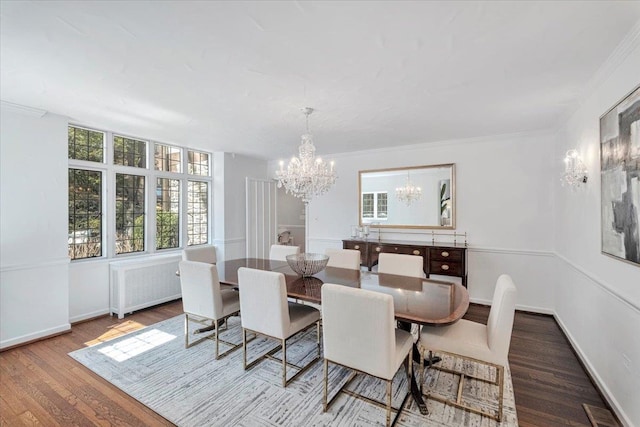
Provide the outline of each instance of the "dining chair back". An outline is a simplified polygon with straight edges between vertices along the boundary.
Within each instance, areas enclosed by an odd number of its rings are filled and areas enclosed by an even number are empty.
[[[275,244],[271,246],[269,258],[272,260],[286,261],[286,256],[294,254],[300,254],[300,246],[283,245],[279,245]]]
[[[503,274],[497,280],[487,325],[463,319],[447,326],[423,326],[420,338],[420,345],[423,350],[423,357],[431,359],[433,352],[448,354],[467,359],[492,367],[496,372],[494,380],[474,376],[458,371],[447,371],[461,375],[459,387],[462,391],[464,379],[469,378],[498,386],[499,392],[497,413],[474,407],[465,402],[460,392],[455,400],[429,393],[426,397],[454,406],[489,417],[498,421],[502,421],[504,388],[504,370],[508,363],[508,354],[514,321],[517,289],[510,276]],[[441,369],[436,365],[432,369]]]
[[[207,338],[216,339],[215,354],[216,359],[225,355],[238,348],[240,344],[231,343],[220,339],[220,329],[222,322],[239,312],[240,306],[238,292],[231,289],[222,289],[220,284],[216,265],[197,261],[179,261],[179,267],[183,309],[185,316],[185,348],[189,348]],[[190,343],[189,339],[190,335],[189,330],[190,320],[200,323],[212,322],[215,332],[212,334]],[[219,342],[229,345],[231,349],[219,355]]]
[[[332,267],[356,270],[360,270],[361,259],[361,255],[360,251],[351,249],[326,249],[325,254],[329,256],[327,267]]]
[[[324,366],[324,385],[323,408],[325,412],[334,400],[359,371],[385,380],[387,387],[386,405],[381,402],[375,402],[387,408],[387,427],[391,421],[391,410],[396,409],[396,421],[410,393],[411,361],[413,338],[409,332],[395,328],[393,297],[387,294],[356,288],[332,284],[324,284],[321,289],[323,326]],[[331,400],[327,402],[328,390],[329,362],[355,370],[351,377]],[[407,393],[399,408],[391,408],[391,391],[393,378],[405,359],[407,363]],[[348,390],[351,395],[359,396]]]
[[[216,264],[217,260],[216,251],[216,247],[212,245],[198,245],[196,246],[192,246],[185,248],[182,252],[182,260],[189,261],[194,261],[212,264]]]
[[[240,291],[240,305],[242,312],[241,320],[243,332],[243,366],[245,370],[250,368],[265,358],[274,358],[273,354],[282,349],[282,359],[278,359],[282,364],[282,383],[284,388],[291,381],[311,367],[320,357],[320,313],[317,309],[310,306],[287,301],[287,292],[285,278],[282,273],[241,267],[238,271],[238,283]],[[297,366],[287,362],[286,340],[290,337],[311,327],[316,324],[316,335],[317,357],[309,362],[304,366]],[[247,332],[262,335],[276,339],[280,342],[278,346],[247,364]],[[299,370],[291,378],[287,379],[287,369],[288,365]]]
[[[494,292],[487,325],[487,343],[494,357],[494,362],[504,365],[508,365],[508,356],[515,314],[516,294],[516,288],[510,276],[503,274],[498,278]]]
[[[378,259],[378,273],[400,275],[421,278],[425,276],[423,269],[423,256],[389,253],[380,253]]]

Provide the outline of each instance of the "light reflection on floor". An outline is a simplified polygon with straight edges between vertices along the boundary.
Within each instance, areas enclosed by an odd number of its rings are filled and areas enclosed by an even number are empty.
[[[143,328],[147,326],[141,323],[134,321],[128,320],[113,326],[109,327],[109,331],[92,340],[85,342],[85,346],[91,346],[102,343],[127,334]]]
[[[168,342],[176,338],[176,336],[156,329],[151,329],[108,346],[106,346],[98,351],[115,360],[121,362]]]

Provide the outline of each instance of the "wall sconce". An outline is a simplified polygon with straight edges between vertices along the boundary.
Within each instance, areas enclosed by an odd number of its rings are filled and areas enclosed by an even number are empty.
[[[573,188],[577,188],[581,184],[587,182],[588,176],[587,169],[575,149],[567,150],[564,160],[565,164],[565,170],[562,176],[562,180],[563,184],[567,184]]]

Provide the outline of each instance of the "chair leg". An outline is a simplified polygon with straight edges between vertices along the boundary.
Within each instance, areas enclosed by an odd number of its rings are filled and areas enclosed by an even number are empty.
[[[327,412],[328,387],[328,371],[329,367],[328,365],[328,361],[325,357],[324,362],[324,376],[323,381],[324,385],[323,400],[323,412]]]
[[[286,359],[286,339],[282,339],[282,350],[283,354],[282,355],[283,373],[282,382],[283,388],[285,388],[287,384],[286,377],[286,368],[287,364]]]
[[[219,356],[219,331],[220,333],[219,327],[219,323],[217,319],[214,320],[215,330],[215,359],[217,360]]]
[[[321,327],[320,322],[319,320],[316,324],[317,346],[317,351],[318,357],[319,359],[321,354],[320,343],[320,333]]]
[[[188,344],[189,330],[188,326],[189,322],[189,317],[187,313],[185,313],[185,322],[184,326],[185,334],[185,349],[189,347]]]
[[[247,362],[246,364],[247,356],[247,346],[246,333],[246,329],[244,328],[242,328],[243,344],[243,369],[246,370],[247,368]]]
[[[386,412],[386,426],[389,427],[391,423],[391,414],[392,392],[392,380],[388,380],[387,379],[386,384],[387,409]]]
[[[498,382],[499,392],[499,405],[497,419],[498,423],[502,421],[503,410],[504,388],[504,367],[500,365],[497,369]]]

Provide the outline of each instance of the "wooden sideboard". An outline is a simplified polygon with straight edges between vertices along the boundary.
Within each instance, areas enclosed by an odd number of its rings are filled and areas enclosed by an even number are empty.
[[[463,286],[467,287],[467,279],[466,246],[441,243],[431,244],[423,242],[389,241],[380,242],[352,239],[343,240],[343,248],[359,250],[361,254],[361,265],[367,267],[370,271],[378,262],[378,254],[383,253],[393,253],[423,256],[423,269],[426,275],[434,274],[461,277]]]

